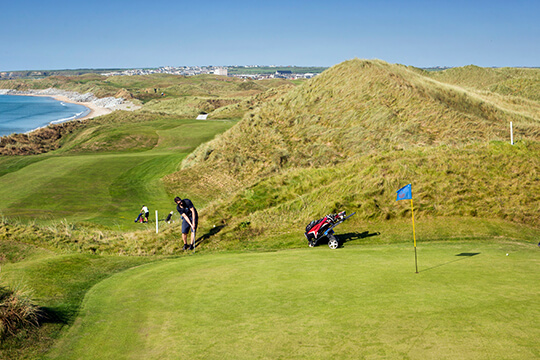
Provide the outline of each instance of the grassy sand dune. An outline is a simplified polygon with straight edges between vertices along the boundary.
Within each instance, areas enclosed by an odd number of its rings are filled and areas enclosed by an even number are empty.
[[[228,229],[235,231],[238,224],[248,222],[253,225],[255,233],[273,232],[270,219],[278,219],[284,227],[296,226],[322,214],[345,209],[358,212],[364,220],[406,217],[408,213],[396,211],[393,202],[396,189],[412,182],[419,216],[464,216],[497,218],[538,226],[534,213],[538,210],[539,175],[540,104],[527,98],[509,97],[475,88],[457,86],[459,77],[453,72],[440,76],[445,82],[417,69],[375,61],[364,61],[356,59],[335,66],[308,82],[266,103],[246,114],[240,123],[211,142],[203,144],[183,161],[183,170],[164,178],[173,193],[178,183],[198,184],[188,191],[203,197],[209,194],[222,194],[223,202],[218,202],[207,213],[213,223],[233,224]],[[509,122],[513,122],[516,146],[509,145]],[[494,75],[488,82],[490,86],[502,79]]]
[[[11,83],[14,87],[55,86],[81,92],[92,89],[98,94],[131,94],[145,105],[134,113],[117,112],[66,130],[52,142],[35,145],[49,152],[38,156],[0,156],[0,278],[2,285],[28,285],[45,314],[38,329],[28,329],[0,343],[0,359],[42,358],[61,335],[50,358],[163,358],[166,354],[178,358],[353,358],[537,358],[538,318],[536,275],[539,232],[539,103],[534,95],[538,71],[494,70],[469,67],[433,74],[409,67],[355,59],[338,65],[309,81],[300,84],[226,81],[218,77],[181,78],[172,76],[119,77],[110,82],[98,76],[47,78],[40,82]],[[201,214],[196,254],[182,252],[178,223],[163,224],[158,235],[153,225],[132,222],[143,203],[164,215],[174,208],[171,199],[175,194],[193,199]],[[302,230],[309,221],[340,209],[358,213],[337,229],[344,248],[333,251],[324,246],[308,250]],[[410,203],[394,201],[397,188],[412,182],[421,274],[414,274]],[[187,121],[181,114],[194,115],[207,105],[212,118],[243,118],[238,121]],[[514,122],[516,145],[509,145],[508,122]]]

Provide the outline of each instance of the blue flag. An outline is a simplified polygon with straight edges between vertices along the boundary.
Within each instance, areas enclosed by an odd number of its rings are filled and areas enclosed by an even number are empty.
[[[412,199],[412,191],[411,184],[408,184],[397,191],[397,197],[396,201],[410,199]]]

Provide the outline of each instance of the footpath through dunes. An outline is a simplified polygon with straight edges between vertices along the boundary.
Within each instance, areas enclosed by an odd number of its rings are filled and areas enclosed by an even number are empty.
[[[222,196],[205,214],[213,223],[230,224],[229,229],[238,229],[239,223],[251,224],[251,235],[275,232],[310,221],[326,213],[342,210],[357,211],[356,221],[410,217],[410,211],[396,209],[395,190],[412,182],[419,216],[464,216],[497,218],[538,226],[538,221],[533,214],[539,210],[540,134],[540,105],[535,101],[514,96],[507,98],[501,95],[435,80],[432,75],[418,69],[376,61],[367,61],[355,59],[337,65],[305,83],[247,113],[238,124],[211,142],[203,144],[183,161],[183,170],[164,178],[173,193],[180,184],[197,184],[186,190],[201,197],[218,194]],[[515,146],[509,144],[509,123],[513,121]]]
[[[536,68],[484,68],[472,65],[463,67],[448,69],[444,71],[428,73],[429,76],[440,81],[472,89],[481,90],[487,92],[497,93],[504,96],[509,95],[513,96],[515,101],[519,98],[527,99],[535,101],[540,101],[540,69]]]
[[[430,146],[462,146],[467,144],[490,141],[506,141],[509,137],[509,122],[513,120],[516,139],[536,141],[540,140],[540,114],[534,111],[510,112],[498,107],[497,103],[484,101],[471,92],[461,88],[436,81],[417,69],[375,61],[350,60],[335,66],[306,83],[248,113],[238,125],[215,140],[199,148],[184,161],[184,168],[218,171],[221,176],[230,177],[238,181],[236,187],[285,168],[323,166],[349,161],[361,155]],[[184,176],[180,173],[169,177],[172,183],[177,176]]]
[[[348,246],[346,250],[331,251],[327,247],[273,252],[205,254],[167,260],[145,265],[117,274],[93,287],[86,296],[79,317],[46,357],[52,359],[113,359],[126,358],[149,359],[358,359],[362,358],[453,359],[533,359],[539,356],[537,345],[539,311],[536,271],[538,257],[535,249],[515,243],[479,242],[473,238],[471,242],[422,244],[419,273],[415,275],[414,254],[410,245]]]

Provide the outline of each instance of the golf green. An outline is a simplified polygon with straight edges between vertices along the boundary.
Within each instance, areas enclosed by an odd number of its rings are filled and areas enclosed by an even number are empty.
[[[538,276],[540,251],[536,245],[508,243],[440,243],[420,244],[418,251],[419,273],[415,273],[413,248],[407,245],[348,246],[333,251],[325,246],[309,249],[253,253],[196,254],[145,265],[120,273],[96,285],[86,296],[79,318],[60,340],[48,357],[58,359],[388,359],[531,359],[540,357],[540,291]]]

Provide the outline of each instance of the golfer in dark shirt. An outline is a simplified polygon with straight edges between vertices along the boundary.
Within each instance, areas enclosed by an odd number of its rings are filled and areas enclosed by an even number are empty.
[[[198,224],[198,213],[190,199],[181,199],[177,196],[174,200],[177,205],[177,210],[180,214],[182,218],[182,239],[184,244],[183,249],[184,250],[188,249],[193,251],[195,244],[196,231]],[[188,247],[187,240],[187,234],[191,229],[191,243]]]

